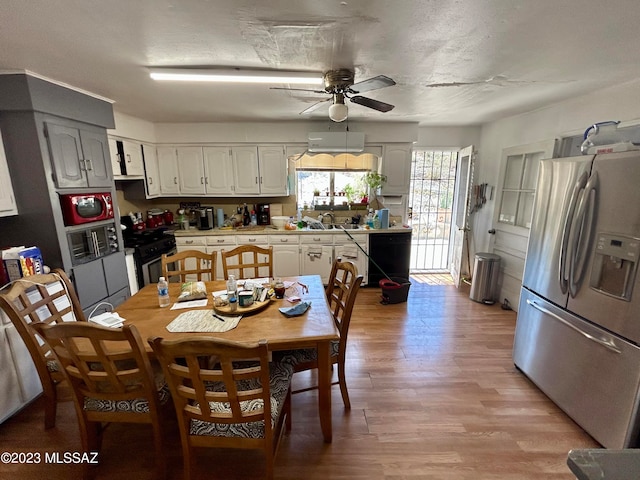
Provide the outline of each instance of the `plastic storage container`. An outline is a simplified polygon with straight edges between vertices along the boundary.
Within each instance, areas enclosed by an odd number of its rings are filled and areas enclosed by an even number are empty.
[[[495,304],[497,295],[497,283],[501,259],[498,255],[490,253],[477,253],[475,256],[474,271],[470,292],[470,299],[477,302],[487,304]]]

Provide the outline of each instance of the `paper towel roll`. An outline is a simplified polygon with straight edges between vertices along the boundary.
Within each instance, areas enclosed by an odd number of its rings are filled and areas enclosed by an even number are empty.
[[[224,215],[223,210],[222,208],[218,208],[217,211],[217,227],[219,228],[223,226],[224,224]]]

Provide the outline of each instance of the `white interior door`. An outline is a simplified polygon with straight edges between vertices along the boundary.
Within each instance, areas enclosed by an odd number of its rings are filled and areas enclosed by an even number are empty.
[[[557,142],[554,138],[530,144],[506,148],[502,153],[500,178],[497,187],[496,199],[493,222],[489,244],[489,252],[497,254],[501,260],[498,284],[500,301],[507,300],[515,311],[518,307],[528,240],[535,195],[539,164],[540,160],[554,157]]]
[[[474,149],[472,145],[460,150],[456,170],[456,174],[455,197],[453,206],[451,231],[449,248],[451,252],[450,271],[455,285],[458,288],[463,275],[468,272],[468,263],[466,259],[468,245],[467,238],[469,230],[469,202],[473,168],[473,161]]]

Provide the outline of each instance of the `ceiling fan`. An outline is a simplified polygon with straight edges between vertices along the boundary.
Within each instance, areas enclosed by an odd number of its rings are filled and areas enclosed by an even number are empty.
[[[348,110],[345,104],[345,99],[357,104],[382,112],[387,112],[393,109],[394,105],[370,98],[359,95],[361,93],[395,85],[396,81],[386,76],[380,75],[354,84],[354,72],[347,69],[338,69],[325,72],[324,77],[325,90],[314,90],[294,88],[274,87],[270,88],[277,89],[305,91],[321,94],[329,94],[331,97],[316,103],[300,113],[303,114],[308,114],[325,104],[328,101],[332,101],[329,111],[329,115],[330,119],[336,122],[344,121],[348,115]]]

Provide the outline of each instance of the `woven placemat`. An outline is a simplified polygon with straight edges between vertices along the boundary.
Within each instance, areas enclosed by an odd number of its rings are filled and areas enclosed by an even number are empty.
[[[235,328],[238,324],[242,316],[228,316],[218,315],[218,317],[214,316],[214,312],[210,310],[191,310],[180,314],[166,327],[169,332],[225,332]],[[224,318],[223,322],[220,318]]]

